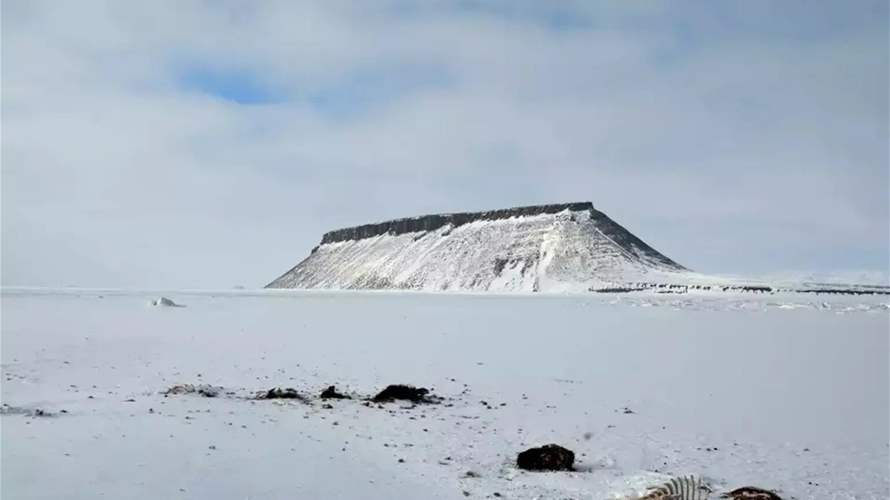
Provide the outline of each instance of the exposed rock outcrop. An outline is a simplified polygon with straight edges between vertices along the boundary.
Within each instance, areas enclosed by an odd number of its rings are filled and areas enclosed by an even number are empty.
[[[388,402],[396,400],[403,400],[415,403],[426,403],[433,402],[429,395],[429,390],[421,387],[420,388],[408,385],[403,385],[397,384],[388,386],[372,398],[372,402]]]
[[[725,498],[735,500],[782,500],[780,496],[771,491],[755,487],[748,486],[735,489],[727,493],[722,494],[720,498]]]
[[[297,389],[289,388],[285,388],[275,387],[259,395],[258,399],[295,399],[304,401],[307,399],[295,390]]]
[[[195,394],[205,397],[212,398],[219,396],[224,390],[224,388],[207,384],[196,385],[190,384],[176,384],[161,393],[166,396],[172,395]]]
[[[455,213],[447,214],[436,214],[392,220],[379,223],[368,224],[331,231],[323,235],[321,244],[326,244],[342,241],[362,239],[385,234],[396,235],[426,231],[434,231],[447,225],[454,227],[477,221],[489,221],[545,214],[553,214],[565,211],[577,211],[594,210],[591,202],[579,202],[569,203],[518,207],[480,212]]]
[[[320,397],[322,399],[350,399],[350,396],[340,393],[336,390],[335,386],[331,385],[321,392]]]
[[[575,457],[574,452],[558,445],[554,444],[548,444],[543,446],[528,449],[518,454],[517,461],[517,466],[521,469],[536,471],[568,471],[573,470]]]

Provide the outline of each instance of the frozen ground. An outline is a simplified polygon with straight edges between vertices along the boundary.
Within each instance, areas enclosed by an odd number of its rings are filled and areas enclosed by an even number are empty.
[[[781,295],[489,296],[367,292],[144,292],[4,290],[2,306],[2,498],[150,499],[445,498],[619,498],[676,474],[701,474],[717,490],[751,484],[779,490],[785,499],[888,499],[888,298]],[[276,386],[291,386],[313,396],[329,384],[358,395],[371,395],[390,382],[429,386],[445,403],[411,408],[405,404],[363,406],[362,401],[302,402],[250,401],[247,395]],[[576,473],[525,473],[512,466],[518,450],[554,441],[575,450],[580,463]],[[159,392],[178,382],[226,386],[235,395],[210,399],[195,395],[163,396]],[[186,307],[154,307],[149,304],[162,294]]]

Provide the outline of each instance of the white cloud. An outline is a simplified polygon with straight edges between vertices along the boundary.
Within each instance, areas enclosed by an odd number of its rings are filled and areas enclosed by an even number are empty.
[[[366,3],[226,2],[3,2],[3,284],[226,287],[236,283],[261,285],[307,254],[325,229],[426,212],[482,209],[543,202],[589,200],[669,256],[695,269],[726,273],[884,268],[888,260],[887,73],[886,25],[865,23],[874,13],[854,17],[846,3],[836,4],[837,29],[823,22],[831,13],[786,12],[785,19],[734,11],[740,22],[728,26],[707,5],[666,12],[657,3],[627,8],[624,2],[577,14],[579,23],[566,22],[567,12],[542,12],[535,4],[504,3],[488,9],[440,4],[419,10],[400,3],[372,9]],[[182,70],[194,67],[249,76],[282,96],[267,104],[243,105],[182,84]]]

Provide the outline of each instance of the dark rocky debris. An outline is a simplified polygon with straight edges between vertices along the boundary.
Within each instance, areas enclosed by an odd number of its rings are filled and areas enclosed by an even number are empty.
[[[258,399],[295,399],[305,401],[306,398],[297,392],[296,389],[290,388],[283,388],[277,387],[268,390],[268,391],[258,397]]]
[[[745,487],[738,488],[727,493],[722,494],[720,498],[725,498],[735,500],[782,500],[781,497],[772,491],[766,490],[760,488],[747,486]]]
[[[588,291],[600,293],[626,293],[647,290],[653,290],[659,293],[685,293],[691,290],[705,290],[712,291],[774,294],[778,292],[808,293],[813,294],[860,295],[890,295],[890,288],[885,286],[853,285],[824,288],[784,288],[760,285],[697,285],[662,283],[652,283],[641,282],[637,283],[629,283],[623,286],[612,286],[600,288],[591,287]]]
[[[350,396],[338,392],[333,384],[321,392],[320,397],[322,399],[350,399]]]
[[[58,414],[39,408],[30,408],[11,406],[4,403],[0,408],[0,415],[21,415],[33,417],[50,417],[55,416]],[[67,413],[66,409],[59,412],[60,413]]]
[[[569,471],[574,470],[575,453],[570,450],[555,444],[549,444],[535,448],[531,448],[520,453],[517,458],[517,466],[521,469],[535,471]]]
[[[436,401],[429,395],[430,390],[420,387],[420,388],[409,385],[395,384],[397,385],[390,385],[373,397],[372,401],[377,403],[386,402],[390,402],[396,400],[401,400],[410,401],[416,403],[432,403]]]
[[[188,384],[176,384],[161,393],[166,396],[173,395],[196,394],[203,397],[213,398],[219,396],[224,390],[222,387],[205,384],[198,385]]]
[[[890,291],[885,287],[862,287],[857,289],[835,288],[805,289],[795,290],[795,292],[800,293],[827,294],[854,295],[890,295]]]

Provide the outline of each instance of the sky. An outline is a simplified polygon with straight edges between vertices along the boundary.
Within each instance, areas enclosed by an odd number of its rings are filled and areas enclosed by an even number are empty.
[[[755,276],[804,273],[887,279],[890,251],[890,175],[888,171],[888,1],[882,1],[501,1],[126,1],[4,0],[2,4],[2,285],[149,288],[261,287],[308,255],[326,230],[413,215],[587,200],[655,248],[688,268],[707,273]]]

